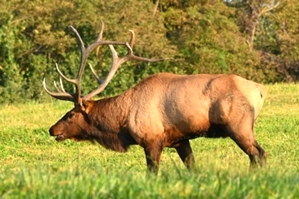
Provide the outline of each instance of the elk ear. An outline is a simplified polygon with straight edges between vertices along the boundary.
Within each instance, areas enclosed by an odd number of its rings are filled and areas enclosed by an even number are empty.
[[[81,107],[82,111],[83,111],[88,114],[90,111],[93,105],[91,102],[84,100],[82,100],[82,106]]]

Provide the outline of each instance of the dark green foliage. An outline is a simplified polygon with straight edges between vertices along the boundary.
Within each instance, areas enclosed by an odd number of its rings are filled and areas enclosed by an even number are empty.
[[[49,87],[58,76],[55,69],[55,62],[59,65],[62,71],[69,77],[76,77],[80,57],[78,47],[74,35],[67,27],[71,24],[78,30],[86,45],[96,39],[102,19],[105,23],[104,38],[111,40],[128,41],[130,37],[128,30],[133,29],[137,35],[134,50],[136,55],[146,57],[157,57],[174,58],[174,60],[155,63],[131,62],[123,64],[107,88],[101,95],[105,96],[118,94],[132,86],[148,75],[164,71],[184,74],[203,73],[234,73],[253,80],[265,83],[283,81],[298,81],[298,62],[299,52],[296,46],[299,36],[296,16],[299,11],[297,1],[283,1],[271,11],[263,12],[266,5],[270,5],[272,1],[233,1],[229,3],[209,0],[191,1],[166,0],[162,1],[154,0],[140,1],[134,0],[122,1],[118,0],[102,1],[95,0],[87,1],[77,0],[73,1],[11,0],[5,0],[0,5],[0,102],[20,102],[30,100],[43,101],[51,99],[43,90],[41,82],[46,76]],[[105,77],[109,69],[111,57],[109,49],[105,46],[98,49],[98,53],[92,53],[88,61],[101,77]],[[84,93],[89,92],[97,86],[88,69],[86,69],[83,83]],[[256,8],[260,16],[253,21],[252,8]],[[119,55],[126,53],[126,49],[118,48]],[[65,84],[66,89],[73,89],[72,85]]]

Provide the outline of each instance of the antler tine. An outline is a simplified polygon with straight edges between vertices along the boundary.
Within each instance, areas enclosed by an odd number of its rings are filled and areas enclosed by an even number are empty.
[[[64,92],[61,92],[58,88],[58,92],[54,92],[50,91],[51,90],[47,87],[45,78],[44,77],[42,84],[43,82],[43,86],[46,92],[51,96],[57,99],[71,101],[73,102],[74,96],[72,94]]]
[[[135,40],[135,32],[133,30],[129,30],[131,33],[131,39],[129,43],[129,45],[131,48],[132,50],[133,48],[133,47]]]
[[[101,41],[102,39],[103,32],[104,28],[104,23],[101,19],[101,28],[100,32],[96,41]]]
[[[119,67],[124,61],[122,61],[122,59],[118,57],[117,53],[113,45],[109,45],[110,50],[112,54],[112,62],[110,70],[107,76],[104,81],[101,82],[97,89],[94,90],[84,97],[84,98],[88,100],[89,99],[103,91],[111,80]],[[93,73],[95,74],[94,70]],[[97,80],[99,79],[98,77]]]
[[[155,62],[167,60],[168,59],[163,58],[157,59],[147,58],[141,57],[134,55],[132,47],[127,43],[124,45],[127,47],[129,52],[128,53],[125,57],[122,58],[125,58],[127,60],[135,60],[140,61]]]
[[[154,62],[167,60],[165,58],[157,59],[153,59],[145,58],[137,56],[136,57],[133,53],[133,48],[136,36],[135,37],[135,32],[133,30],[129,30],[130,34],[131,32],[131,37],[130,42],[125,44],[126,48],[127,47],[129,51],[127,55],[128,56],[128,60],[130,59],[139,60],[137,61],[141,61]]]
[[[60,70],[57,63],[56,64],[56,69],[60,76],[60,89],[57,85],[55,81],[54,82],[54,87],[56,88],[57,92],[53,92],[47,87],[45,77],[43,81],[43,86],[46,92],[53,97],[61,100],[74,101],[74,94],[65,92],[62,82],[62,78],[69,82],[74,83],[74,80],[66,77],[63,74]]]
[[[54,86],[58,92],[66,92],[63,85],[62,79],[60,76],[59,80],[60,88],[57,84],[55,80],[54,82]]]
[[[60,89],[57,85],[55,80],[54,82],[54,86],[58,92],[63,92],[62,89]]]
[[[76,83],[76,81],[77,80],[68,78],[64,75],[63,74],[59,68],[58,64],[56,63],[55,62],[56,69],[60,76],[60,79],[62,76],[62,78],[71,83],[77,84]]]
[[[99,84],[103,83],[103,79],[102,81],[95,72],[91,64],[89,64],[89,66],[93,75],[94,75],[94,77],[97,81]]]
[[[63,85],[62,78],[59,78],[60,86],[61,90],[64,92],[66,92]]]

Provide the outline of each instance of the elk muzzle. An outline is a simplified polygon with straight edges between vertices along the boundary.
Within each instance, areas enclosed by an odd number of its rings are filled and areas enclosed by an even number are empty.
[[[56,137],[55,140],[58,141],[62,141],[66,139],[62,131],[58,130],[57,129],[55,125],[53,126],[49,129],[50,136],[52,136]]]

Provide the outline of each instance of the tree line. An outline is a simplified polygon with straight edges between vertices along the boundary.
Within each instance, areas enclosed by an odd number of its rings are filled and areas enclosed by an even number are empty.
[[[136,38],[134,49],[136,55],[150,58],[155,57],[173,58],[167,61],[154,63],[132,62],[123,65],[102,95],[114,95],[130,87],[148,75],[164,71],[184,74],[207,73],[233,73],[263,83],[286,82],[294,82],[299,80],[299,49],[297,43],[299,39],[299,26],[297,21],[299,2],[295,0],[232,0],[228,1],[206,0],[129,0],[125,1],[119,0],[67,0],[63,1],[25,0],[5,0],[0,6],[0,102],[5,103],[21,102],[28,100],[45,101],[50,99],[43,90],[42,81],[45,76],[49,86],[58,77],[55,67],[56,62],[67,76],[72,77],[76,75],[80,58],[79,51],[75,37],[67,28],[70,24],[77,29],[86,44],[91,43],[96,39],[102,20],[105,24],[104,38],[109,40],[128,41],[130,37],[129,29],[135,30]],[[88,62],[92,64],[99,76],[103,77],[108,73],[111,57],[108,47],[103,46],[90,56]],[[95,88],[96,82],[93,78],[90,71],[86,68],[83,85],[84,91],[87,92]],[[116,48],[119,53],[126,53],[124,48]],[[65,85],[66,89],[73,89],[71,85]]]

